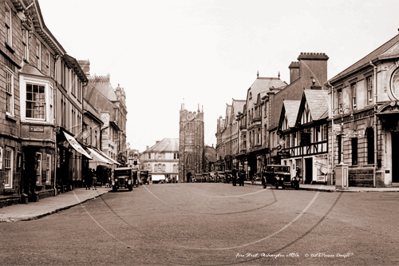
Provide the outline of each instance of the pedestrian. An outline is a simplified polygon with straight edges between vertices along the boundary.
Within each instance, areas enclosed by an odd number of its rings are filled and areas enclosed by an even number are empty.
[[[90,190],[92,185],[93,179],[92,171],[91,170],[93,169],[88,169],[86,178],[85,182],[86,180],[85,184],[86,186],[86,190]]]
[[[98,190],[96,188],[97,178],[96,171],[95,173],[94,169],[92,169],[93,183],[93,190]]]
[[[296,168],[296,178],[300,179],[300,169],[297,165]]]
[[[264,166],[261,172],[261,176],[263,188],[266,189],[267,185],[266,172],[266,167]]]
[[[241,168],[239,175],[239,184],[240,186],[244,186],[245,175],[245,171],[242,169]]]
[[[134,186],[138,187],[137,182],[137,177],[138,179],[137,172],[138,171],[133,171],[133,185],[131,186],[135,187]]]
[[[236,186],[237,176],[238,173],[235,167],[232,169],[232,185],[235,186]]]

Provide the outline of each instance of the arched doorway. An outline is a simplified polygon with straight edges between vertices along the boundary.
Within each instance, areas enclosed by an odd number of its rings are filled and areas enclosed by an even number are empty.
[[[191,182],[192,178],[192,176],[191,172],[188,172],[186,178],[186,182]]]

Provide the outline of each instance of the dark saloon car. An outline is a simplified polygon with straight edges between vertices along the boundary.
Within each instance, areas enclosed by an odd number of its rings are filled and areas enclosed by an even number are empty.
[[[291,166],[281,165],[269,165],[267,166],[266,167],[266,176],[267,182],[273,184],[276,188],[277,189],[281,186],[283,190],[287,187],[296,188],[294,189],[299,189],[299,179],[295,177],[291,178],[290,167]]]

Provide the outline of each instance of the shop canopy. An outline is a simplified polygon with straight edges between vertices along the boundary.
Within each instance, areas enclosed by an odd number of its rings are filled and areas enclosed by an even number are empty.
[[[97,149],[96,151],[98,151],[98,153],[99,153],[112,162],[117,165],[120,165],[120,163],[119,163],[108,156],[102,151]]]
[[[75,138],[65,132],[63,132],[67,140],[72,147],[77,151],[87,157],[87,158],[92,160],[93,159],[82,147],[77,141]]]
[[[106,164],[111,165],[113,164],[113,162],[109,160],[94,150],[90,148],[86,148],[89,150],[90,154],[93,158],[93,161],[90,161],[90,165],[91,163],[104,164],[102,165]]]

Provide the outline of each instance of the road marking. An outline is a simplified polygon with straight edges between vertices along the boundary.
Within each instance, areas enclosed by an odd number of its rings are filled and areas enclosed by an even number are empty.
[[[299,215],[294,218],[294,219],[279,230],[265,237],[255,241],[245,244],[239,246],[220,248],[200,248],[181,246],[177,245],[177,247],[194,250],[227,250],[240,248],[245,247],[261,242],[274,236],[278,234],[283,231],[289,227],[303,215],[310,207],[314,202],[320,193],[321,192],[317,192],[316,194],[310,202],[302,211]]]
[[[119,242],[125,245],[129,248],[132,248],[129,245],[124,242],[120,240],[108,231],[96,221],[96,219],[87,211],[85,207],[81,204],[80,206],[82,207],[89,216],[99,227],[113,238]],[[81,203],[81,202],[77,196],[74,190],[73,192],[78,202]]]
[[[185,210],[183,208],[183,210],[178,207],[168,203],[164,201],[151,192],[150,190],[145,187],[147,191],[157,199],[163,203],[179,210],[180,211],[191,213],[205,214],[208,215],[228,215],[241,213],[253,211],[261,209],[269,206],[277,202],[277,200],[274,194],[273,190],[271,190],[273,194],[274,200],[274,201],[268,204],[255,208],[247,210],[241,211],[231,212],[219,213],[215,213],[197,212]],[[188,194],[188,193],[186,190],[185,192]]]
[[[191,191],[191,193],[202,196],[206,197],[210,197],[225,198],[243,197],[245,196],[252,195],[259,193],[265,192],[267,190],[263,189],[255,192],[244,194],[232,196],[210,196],[202,194],[196,193]]]

